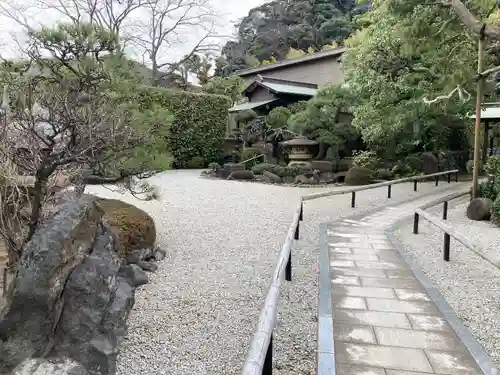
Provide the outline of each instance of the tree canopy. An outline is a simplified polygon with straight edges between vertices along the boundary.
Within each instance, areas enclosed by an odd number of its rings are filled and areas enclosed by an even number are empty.
[[[237,25],[237,38],[226,43],[222,51],[222,58],[219,62],[216,74],[221,75],[227,75],[239,69],[255,66],[256,62],[268,61],[273,58],[279,61],[285,59],[291,48],[297,50],[306,51],[310,48],[319,51],[326,45],[337,43],[341,44],[353,31],[352,14],[355,9],[355,0],[275,0],[250,10],[249,14]]]
[[[392,156],[417,150],[461,147],[455,143],[465,140],[465,113],[471,109],[473,101],[460,100],[459,95],[470,97],[475,94],[475,81],[477,65],[477,54],[476,41],[449,9],[437,3],[426,5],[417,0],[401,2],[394,0],[379,0],[373,2],[370,12],[364,15],[363,22],[367,25],[346,42],[349,48],[345,61],[348,85],[360,100],[354,111],[355,118],[353,124],[360,130],[367,145],[373,149],[384,150]],[[458,87],[452,100],[443,100],[430,105],[425,101],[451,92]],[[489,7],[482,1],[475,1],[475,11],[485,17],[494,2]]]

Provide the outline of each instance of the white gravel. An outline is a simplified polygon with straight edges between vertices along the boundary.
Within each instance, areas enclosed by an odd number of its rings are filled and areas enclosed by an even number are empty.
[[[427,275],[432,280],[463,322],[480,342],[496,364],[500,367],[500,269],[491,265],[452,239],[451,244],[451,262],[442,261],[443,232],[423,220],[419,226],[419,235],[413,235],[411,223],[398,229],[395,234]],[[492,256],[500,260],[500,229],[489,222],[477,222],[469,220],[465,215],[468,199],[463,199],[448,212],[448,223],[465,235]],[[436,216],[440,215],[440,208],[432,209]]]
[[[167,251],[167,256],[156,273],[151,275],[150,283],[137,292],[135,305],[129,320],[129,333],[121,349],[118,375],[180,374],[199,375],[231,375],[240,373],[269,282],[298,198],[302,195],[323,189],[285,187],[233,181],[223,181],[198,178],[200,171],[171,171],[153,177],[150,181],[159,188],[161,196],[158,201],[146,202],[138,201],[130,196],[113,193],[102,187],[91,187],[87,191],[101,196],[118,198],[135,204],[152,215],[157,225],[158,241]],[[356,197],[357,209],[350,209],[350,195],[325,198],[306,202],[300,242],[293,254],[293,282],[285,284],[282,294],[278,327],[275,333],[274,373],[278,375],[311,375],[315,373],[317,294],[317,268],[319,224],[355,214],[387,204],[387,190],[382,188],[358,193]],[[403,201],[427,192],[441,192],[450,186],[444,183],[437,188],[431,183],[419,184],[419,193],[413,193],[413,183],[393,187],[391,202]]]

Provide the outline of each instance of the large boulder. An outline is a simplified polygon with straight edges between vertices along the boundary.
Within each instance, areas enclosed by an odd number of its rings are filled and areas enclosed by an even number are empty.
[[[263,175],[269,182],[276,183],[282,183],[282,178],[273,173],[269,171],[265,171],[264,170]]]
[[[421,155],[422,167],[423,171],[425,175],[431,174],[438,173],[439,169],[439,163],[438,159],[434,153],[430,152],[425,152]]]
[[[365,185],[370,184],[373,178],[373,172],[367,168],[359,167],[352,167],[347,173],[345,179],[345,183],[349,185]]]
[[[68,358],[53,358],[49,359],[33,358],[24,361],[13,370],[12,375],[89,375],[89,372],[80,364]]]
[[[49,340],[53,334],[64,306],[63,291],[69,277],[75,269],[90,253],[99,230],[102,213],[94,204],[95,198],[85,197],[77,202],[68,201],[62,204],[56,213],[43,222],[26,246],[14,280],[11,284],[6,304],[0,316],[0,373],[3,368],[10,370],[25,359],[45,353],[50,350]]]
[[[119,200],[105,199],[98,199],[96,202],[98,206],[104,213],[103,218],[108,224],[116,239],[116,248],[121,257],[125,259],[130,252],[138,249],[149,248],[153,248],[156,240],[156,230],[154,220],[147,213],[135,206]]]
[[[10,287],[7,303],[0,315],[0,372],[11,370],[25,360],[31,358],[70,358],[78,362],[92,375],[115,375],[118,348],[126,333],[126,320],[133,305],[135,287],[144,283],[144,278],[137,269],[127,270],[124,259],[119,253],[119,245],[113,228],[105,218],[106,214],[102,209],[99,198],[86,196],[78,200],[67,200],[40,226],[26,246],[15,277]]]
[[[488,220],[491,218],[491,214],[493,202],[487,198],[477,198],[472,200],[467,208],[467,212],[466,213],[468,218],[472,220],[480,221],[484,220]]]

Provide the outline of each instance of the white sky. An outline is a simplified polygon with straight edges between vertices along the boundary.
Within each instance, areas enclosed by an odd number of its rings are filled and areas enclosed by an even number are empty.
[[[219,25],[221,35],[231,35],[234,31],[233,24],[239,19],[247,15],[249,10],[266,2],[266,0],[212,0],[212,5],[218,9],[223,15],[220,20]],[[0,56],[4,58],[15,58],[20,56],[20,51],[13,39],[13,35],[22,40],[24,33],[21,27],[14,21],[3,15],[0,15]],[[168,51],[168,56],[165,56],[165,61],[174,61],[179,59],[186,53],[192,49],[192,44],[188,43],[177,44]],[[61,21],[60,17],[55,13],[51,13],[48,17],[44,12],[43,17],[37,17],[42,20],[43,24],[47,26],[54,22]],[[196,43],[196,32],[193,32],[193,36],[189,35],[188,42],[191,37],[192,43]],[[17,0],[19,4],[27,4],[27,0]],[[2,2],[8,0],[0,0]]]

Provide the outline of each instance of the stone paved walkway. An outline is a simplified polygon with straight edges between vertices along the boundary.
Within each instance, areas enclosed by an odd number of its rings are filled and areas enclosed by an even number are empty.
[[[387,236],[385,229],[397,220],[410,214],[417,203],[408,203],[394,208],[390,207],[357,221],[347,220],[328,226],[328,232],[334,325],[336,375],[418,375],[441,374],[472,375],[483,374],[476,362],[407,265]]]

